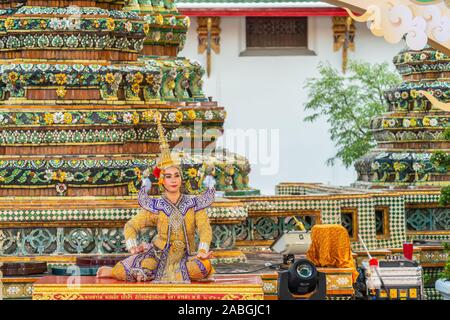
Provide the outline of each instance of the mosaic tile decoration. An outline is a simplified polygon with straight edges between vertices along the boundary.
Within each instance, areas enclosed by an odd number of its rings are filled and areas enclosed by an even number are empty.
[[[0,256],[18,257],[22,256],[61,255],[86,254],[119,254],[126,253],[125,240],[123,233],[123,228],[89,227],[44,228],[6,228],[0,229]],[[212,231],[213,235],[211,243],[212,250],[225,249],[233,249],[235,245],[236,233],[234,225],[212,225]],[[156,228],[149,228],[140,233],[139,240],[148,243],[155,237],[156,232]],[[222,262],[227,261],[240,262],[241,257],[235,261],[227,257],[223,258],[217,258]]]
[[[439,198],[439,192],[421,191],[407,192],[400,192],[390,191],[374,193],[363,192],[359,194],[348,194],[313,195],[301,196],[295,195],[258,197],[238,198],[248,206],[249,214],[254,217],[255,215],[263,217],[266,213],[272,215],[277,212],[283,212],[284,216],[287,212],[291,212],[295,215],[302,211],[311,210],[320,210],[321,223],[327,224],[332,223],[341,224],[341,209],[357,209],[357,231],[364,241],[368,249],[393,248],[401,248],[403,243],[410,238],[406,231],[405,208],[408,205],[424,205],[424,208],[430,205],[437,205]],[[376,236],[375,208],[388,208],[388,230],[385,236]],[[414,235],[415,239],[421,238],[446,240],[450,239],[450,233],[438,234],[430,232],[425,235]],[[302,193],[303,185],[294,185],[278,185],[277,192],[286,193],[293,191]],[[365,249],[359,241],[352,241],[352,250],[359,251]]]
[[[439,291],[438,291],[434,288],[425,288],[424,290],[426,298],[426,300],[443,300],[443,298]]]
[[[357,208],[358,212],[358,232],[364,240],[369,249],[381,247],[395,247],[400,246],[404,239],[404,230],[400,229],[398,235],[388,240],[377,240],[375,236],[375,215],[374,206],[380,203],[389,203],[393,208],[391,215],[391,221],[395,222],[396,229],[401,223],[401,208],[399,199],[379,199],[375,200],[370,198],[354,198],[356,199],[334,200],[319,200],[289,201],[290,200],[281,201],[261,202],[257,201],[247,203],[249,211],[268,211],[267,207],[271,211],[291,211],[314,210],[320,210],[321,214],[321,223],[328,224],[332,223],[341,224],[341,208]],[[355,251],[364,248],[357,241],[351,245]]]
[[[101,208],[99,209],[63,209],[33,210],[0,210],[0,222],[34,222],[38,221],[42,222],[57,221],[74,221],[87,220],[91,221],[102,220],[129,220],[142,209],[138,208]],[[240,206],[235,207],[213,207],[207,208],[207,213],[210,218],[215,219],[239,219],[247,217],[247,208]]]
[[[370,250],[385,248],[400,248],[407,237],[405,226],[405,204],[434,204],[438,199],[438,194],[427,193],[419,194],[385,193],[350,195],[339,195],[281,196],[266,196],[232,197],[227,198],[240,201],[240,205],[223,206],[219,205],[208,209],[208,213],[212,220],[213,226],[216,219],[240,221],[248,217],[244,222],[235,226],[229,225],[214,225],[214,239],[216,247],[223,248],[232,248],[236,240],[240,240],[239,246],[246,246],[246,240],[274,240],[279,234],[280,230],[290,230],[293,224],[292,217],[301,215],[305,220],[312,211],[320,216],[320,223],[329,224],[342,224],[341,215],[342,209],[357,209],[357,231]],[[0,210],[0,223],[14,223],[72,221],[108,221],[127,220],[137,213],[138,208],[128,208],[106,209],[92,209],[14,210]],[[377,237],[376,231],[375,212],[376,207],[388,207],[389,230],[385,237]],[[256,230],[260,236],[251,238],[241,237],[246,226]],[[352,243],[352,249],[359,252],[364,249],[361,243],[355,239]],[[450,234],[434,235],[434,237],[439,238],[450,239]],[[423,237],[429,239],[433,237],[433,232]],[[4,246],[1,242],[0,249]]]
[[[442,266],[441,268],[423,268],[423,270],[424,280],[428,280],[426,281],[424,281],[424,286],[427,288],[434,288],[435,282],[439,279],[440,275],[443,271],[443,270]]]

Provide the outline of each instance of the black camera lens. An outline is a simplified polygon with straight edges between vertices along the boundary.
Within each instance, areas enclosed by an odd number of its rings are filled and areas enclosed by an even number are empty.
[[[297,272],[300,277],[304,279],[306,278],[310,278],[311,277],[313,273],[313,268],[310,266],[312,265],[302,264],[297,267]]]

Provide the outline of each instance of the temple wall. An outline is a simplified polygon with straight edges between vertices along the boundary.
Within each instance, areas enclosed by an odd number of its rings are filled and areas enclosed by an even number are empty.
[[[329,183],[333,185],[348,185],[356,180],[356,173],[353,168],[346,169],[343,165],[338,164],[333,167],[327,167],[325,163],[328,158],[334,155],[335,149],[327,131],[329,125],[322,119],[314,123],[305,123],[301,120],[306,116],[302,106],[307,98],[307,93],[302,88],[307,78],[317,75],[317,64],[322,61],[327,61],[340,70],[342,63],[342,51],[333,52],[333,34],[331,17],[309,17],[309,46],[316,56],[242,57],[238,56],[245,48],[245,17],[223,17],[221,21],[221,53],[212,55],[212,71],[209,80],[205,75],[205,93],[227,107],[226,129],[279,129],[279,157],[273,157],[272,163],[280,162],[272,166],[277,175],[263,175],[261,169],[267,169],[271,165],[254,163],[261,157],[250,156],[252,167],[250,178],[252,186],[261,189],[262,194],[274,194],[274,184],[279,182],[300,181]],[[363,23],[356,23],[355,52],[349,52],[349,58],[373,62],[388,62],[393,71],[392,59],[404,44],[388,44],[383,39],[374,37]],[[185,49],[179,54],[197,60],[206,67],[206,55],[197,54],[197,19],[192,17],[192,23],[187,38]],[[268,140],[261,138],[260,143]]]
[[[212,248],[216,250],[235,250],[240,247],[245,251],[258,251],[258,248],[268,247],[284,232],[296,228],[293,216],[303,221],[306,228],[310,229],[313,224],[343,224],[349,232],[352,249],[356,251],[364,250],[358,236],[364,240],[369,250],[390,249],[401,248],[405,240],[419,239],[448,240],[450,236],[445,220],[449,210],[438,206],[439,191],[390,191],[383,192],[336,194],[297,195],[257,196],[232,197],[225,201],[218,201],[206,211],[211,219],[213,231]],[[123,238],[123,224],[137,212],[136,199],[132,197],[116,201],[122,208],[114,208],[106,201],[85,196],[83,206],[70,203],[75,199],[67,197],[59,199],[49,197],[30,203],[28,199],[0,199],[0,256],[11,257],[53,255],[59,255],[62,260],[67,255],[92,254],[120,254],[125,253]],[[155,230],[151,229],[141,234],[142,240],[149,241],[155,234]],[[45,203],[47,207],[55,208],[57,201],[61,209],[44,209],[39,202]],[[376,211],[383,211],[379,216]]]
[[[448,240],[449,234],[444,222],[448,209],[438,206],[439,191],[407,191],[399,192],[392,191],[369,193],[298,195],[292,196],[286,195],[247,197],[237,198],[247,206],[248,216],[246,223],[238,229],[236,245],[245,247],[260,246],[268,246],[282,233],[296,228],[292,215],[302,220],[306,228],[310,229],[312,224],[341,224],[348,230],[353,251],[361,251],[365,249],[359,240],[361,236],[369,250],[401,248],[404,241],[413,239]],[[428,229],[430,218],[438,222]]]

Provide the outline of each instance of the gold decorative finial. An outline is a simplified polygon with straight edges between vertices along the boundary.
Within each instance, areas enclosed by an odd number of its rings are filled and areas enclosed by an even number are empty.
[[[355,45],[354,41],[355,37],[355,27],[353,21],[350,17],[333,17],[333,27],[334,49],[335,52],[342,48],[342,58],[343,56],[342,65],[342,69],[343,73],[346,73],[348,61],[348,51],[355,51]]]
[[[198,44],[198,53],[203,54],[206,50],[207,62],[207,73],[208,77],[210,76],[212,67],[212,52],[213,50],[216,54],[220,54],[220,35],[221,31],[220,26],[221,17],[197,17],[198,25],[197,29],[199,46]]]

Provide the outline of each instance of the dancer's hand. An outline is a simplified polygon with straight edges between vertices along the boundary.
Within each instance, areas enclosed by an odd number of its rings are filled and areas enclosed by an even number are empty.
[[[137,274],[136,281],[139,282],[144,282],[145,280],[145,279],[143,275],[139,274],[138,276]]]
[[[134,247],[129,250],[131,254],[137,254],[139,249],[139,246],[135,246],[137,247]]]
[[[213,252],[211,251],[207,252],[202,251],[198,252],[197,257],[197,258],[202,259],[210,259],[212,255]]]
[[[132,254],[136,254],[144,252],[145,250],[144,244],[141,244],[137,246],[130,249],[130,251]]]

